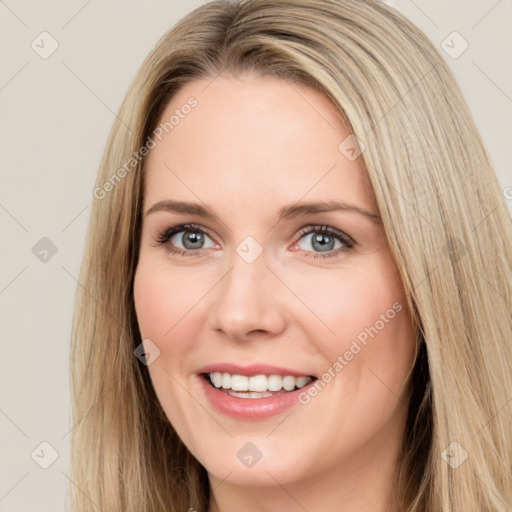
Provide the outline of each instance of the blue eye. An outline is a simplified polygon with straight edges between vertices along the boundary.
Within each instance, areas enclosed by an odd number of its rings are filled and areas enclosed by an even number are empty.
[[[203,230],[196,224],[188,224],[186,225],[181,225],[167,229],[158,237],[157,242],[161,245],[166,245],[169,253],[178,254],[185,256],[194,256],[201,252],[201,250],[205,248],[204,245],[205,236],[209,238]],[[176,242],[178,241],[182,243],[183,248],[176,248]],[[177,240],[172,240],[174,238]]]
[[[327,226],[315,226],[311,228],[307,228],[301,232],[301,239],[309,236],[308,244],[312,244],[310,246],[319,251],[315,254],[311,254],[312,251],[305,250],[307,256],[315,258],[323,258],[336,256],[341,252],[345,252],[353,248],[355,243],[352,238],[342,232]],[[338,247],[335,247],[338,241]]]
[[[205,238],[212,240],[198,224],[187,224],[173,227],[164,230],[156,239],[157,244],[165,246],[169,254],[177,254],[181,256],[196,256],[201,255],[204,249],[210,248],[216,245],[212,242],[210,246],[205,247]],[[301,249],[308,257],[319,258],[324,258],[336,256],[341,253],[352,249],[355,244],[354,240],[343,232],[327,226],[312,226],[301,231],[299,240],[305,239],[309,237],[308,243],[313,247],[313,251],[301,247]],[[178,244],[183,245],[180,248]]]

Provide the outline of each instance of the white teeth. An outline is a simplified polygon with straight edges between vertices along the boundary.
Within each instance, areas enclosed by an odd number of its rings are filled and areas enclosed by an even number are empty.
[[[249,389],[249,377],[240,375],[232,375],[231,378],[231,386],[230,386],[233,391],[248,391]],[[251,391],[253,391],[252,388]]]
[[[275,375],[258,375],[249,377],[242,375],[217,372],[213,372],[208,374],[211,381],[216,388],[221,388],[235,392],[245,392],[249,391],[251,393],[229,393],[233,396],[240,396],[254,398],[260,398],[264,396],[273,396],[270,394],[264,392],[277,392],[284,388],[285,391],[292,391],[296,388],[299,389],[311,382],[312,378],[305,376],[300,377]]]
[[[262,392],[267,390],[267,377],[264,375],[255,375],[257,376],[252,376],[249,378],[248,387],[249,390],[258,392]]]
[[[269,397],[274,396],[273,393],[269,392],[238,392],[229,390],[228,393],[231,396],[242,398],[246,398],[255,399]]]
[[[312,380],[311,379],[310,377],[300,377],[296,379],[296,385],[299,389],[303,387]]]
[[[294,389],[295,388],[296,378],[292,376],[285,376],[283,379],[283,387],[284,387],[286,391],[290,391]]]
[[[271,375],[267,378],[268,384],[268,389],[271,391],[279,391],[283,386],[283,378],[279,375]]]
[[[215,387],[218,388],[222,387],[223,377],[221,373],[219,372],[214,372],[209,374],[212,382]]]

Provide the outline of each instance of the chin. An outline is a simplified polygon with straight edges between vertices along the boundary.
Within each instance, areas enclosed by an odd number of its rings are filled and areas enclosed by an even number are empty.
[[[210,452],[204,456],[196,456],[210,476],[233,485],[261,487],[274,486],[278,483],[282,485],[300,480],[303,476],[304,463],[297,459],[298,449],[283,446],[282,440],[276,439],[281,449],[274,449],[273,444],[267,439],[249,441],[245,437],[239,441],[235,438],[231,440],[233,445],[232,451],[221,450],[217,453]]]

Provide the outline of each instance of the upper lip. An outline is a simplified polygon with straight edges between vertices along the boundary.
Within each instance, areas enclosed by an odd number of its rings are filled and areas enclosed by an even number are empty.
[[[225,373],[248,376],[263,375],[276,375],[300,377],[305,376],[315,377],[313,374],[292,369],[289,368],[276,366],[264,363],[259,363],[247,365],[242,365],[233,363],[223,362],[221,363],[212,363],[199,368],[197,372],[199,374],[206,374],[216,372]]]

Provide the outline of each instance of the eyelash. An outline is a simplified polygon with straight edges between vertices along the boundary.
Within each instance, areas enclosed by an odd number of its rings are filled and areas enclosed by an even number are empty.
[[[299,234],[299,240],[306,235],[313,233],[318,234],[325,234],[337,239],[343,244],[344,247],[324,253],[315,253],[312,251],[305,251],[308,257],[317,258],[325,258],[334,257],[343,252],[350,251],[356,243],[353,239],[341,231],[335,229],[330,227],[317,225],[308,227],[301,230]],[[184,250],[173,248],[168,245],[169,240],[177,233],[189,231],[202,233],[208,235],[198,224],[186,224],[168,228],[166,228],[157,235],[156,240],[157,245],[166,246],[169,254],[176,254],[182,256],[200,256],[203,250]]]

